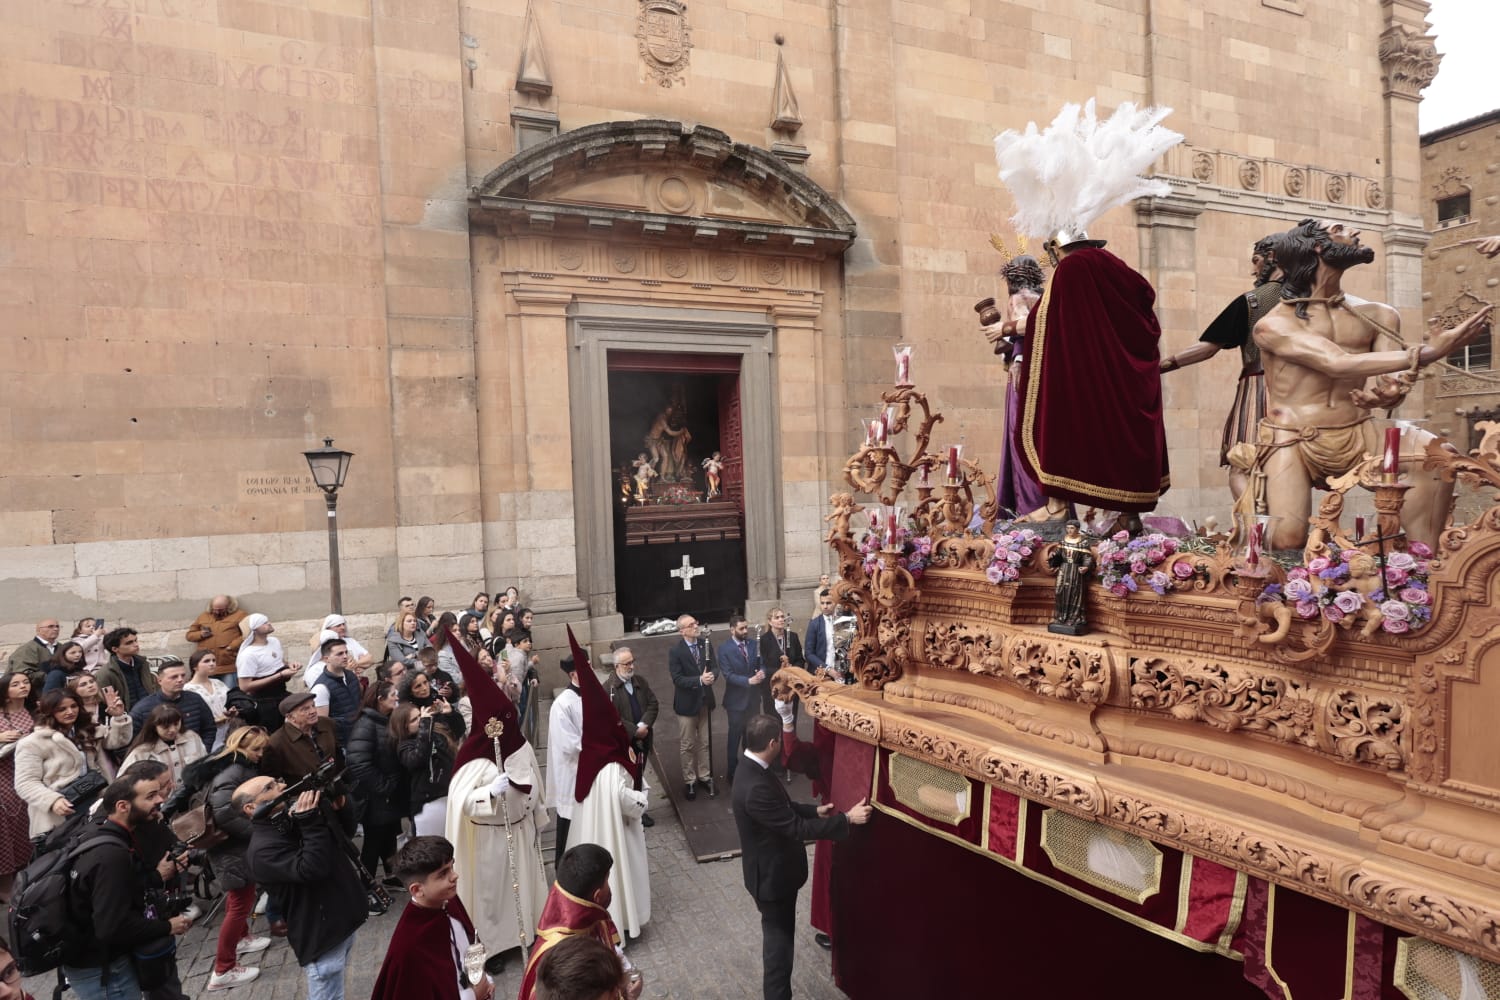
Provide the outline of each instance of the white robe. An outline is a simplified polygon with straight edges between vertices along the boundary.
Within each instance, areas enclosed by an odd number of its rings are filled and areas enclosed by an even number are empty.
[[[571,686],[556,695],[549,714],[548,745],[548,783],[552,790],[546,804],[555,809],[559,817],[571,820],[575,810],[574,788],[582,742],[582,704],[580,695]],[[575,843],[570,833],[569,843]]]
[[[547,823],[541,775],[531,745],[525,744],[506,758],[506,772],[512,783],[498,800],[488,793],[499,772],[492,760],[473,760],[461,767],[450,782],[445,836],[455,847],[454,869],[459,876],[459,891],[481,941],[491,956],[532,941],[548,890],[537,831]],[[517,903],[510,870],[510,853],[513,849],[518,874],[521,928],[517,927]],[[505,821],[509,819],[512,842],[508,850]],[[530,792],[521,792],[515,784],[531,784]]]
[[[610,763],[601,768],[588,795],[574,810],[568,841],[570,848],[578,844],[591,843],[607,848],[615,861],[608,879],[612,895],[609,912],[617,928],[632,938],[639,936],[641,929],[650,919],[650,883],[644,831],[640,820],[647,807],[647,785],[643,782],[642,791],[635,791],[628,771],[617,763]]]

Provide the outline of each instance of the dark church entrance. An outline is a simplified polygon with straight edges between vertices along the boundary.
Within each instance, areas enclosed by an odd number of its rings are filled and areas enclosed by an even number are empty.
[[[659,618],[689,613],[703,621],[724,621],[731,613],[743,610],[748,591],[744,542],[744,480],[739,355],[609,351],[608,356],[609,459],[615,482],[614,533],[617,599],[627,630]]]

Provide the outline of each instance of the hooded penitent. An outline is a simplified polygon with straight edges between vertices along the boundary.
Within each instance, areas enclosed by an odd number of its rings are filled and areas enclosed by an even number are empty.
[[[453,643],[452,647],[472,710],[473,730],[458,751],[453,766],[455,775],[465,764],[477,759],[494,760],[494,737],[489,734],[491,723],[497,721],[502,728],[499,734],[500,764],[526,742],[515,705],[461,643]],[[530,785],[517,785],[524,790]]]
[[[631,775],[636,790],[641,788],[640,765],[632,758],[630,737],[593,670],[587,654],[577,642],[569,626],[568,635],[576,669],[575,677],[582,703],[583,726],[582,743],[574,792],[576,801],[582,802],[587,796],[599,771],[610,762],[618,763]]]

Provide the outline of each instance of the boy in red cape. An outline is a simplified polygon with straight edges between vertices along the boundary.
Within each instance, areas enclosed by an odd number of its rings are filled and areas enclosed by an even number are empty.
[[[458,876],[453,870],[454,848],[442,837],[422,836],[411,839],[395,857],[395,872],[412,896],[396,927],[372,994],[372,1000],[491,1000],[495,986],[483,971],[484,949],[457,894]]]
[[[607,850],[595,844],[582,844],[568,849],[557,869],[557,879],[551,889],[538,924],[536,942],[529,958],[518,1000],[535,1000],[538,967],[541,959],[552,947],[571,936],[591,936],[619,953],[621,937],[607,911],[611,898],[609,882],[613,859]],[[643,981],[637,978],[627,992],[627,1000],[637,1000],[643,988]]]

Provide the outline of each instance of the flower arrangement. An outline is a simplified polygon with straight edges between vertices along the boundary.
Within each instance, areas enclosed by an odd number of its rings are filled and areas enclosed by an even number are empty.
[[[915,580],[920,578],[931,560],[933,543],[929,536],[915,536],[906,525],[898,525],[895,530],[896,547],[901,551],[896,561],[898,566],[907,570]],[[859,550],[863,556],[863,569],[867,576],[873,575],[878,568],[882,559],[888,557],[882,539],[884,532],[871,530],[865,533],[859,544]]]
[[[1124,531],[1120,531],[1099,543],[1097,554],[1102,584],[1117,596],[1127,596],[1145,587],[1162,596],[1195,573],[1195,569],[1186,561],[1176,561],[1169,570],[1160,568],[1178,551],[1178,541],[1159,532],[1132,538]]]
[[[997,533],[992,537],[995,544],[994,553],[985,573],[991,583],[998,584],[1013,582],[1019,579],[1021,568],[1025,560],[1035,552],[1041,536],[1034,530],[1021,528]]]
[[[1308,621],[1320,617],[1348,628],[1359,615],[1379,611],[1379,629],[1391,634],[1401,634],[1420,629],[1430,621],[1432,612],[1429,581],[1431,549],[1423,543],[1412,541],[1405,550],[1385,554],[1383,572],[1378,558],[1356,548],[1314,558],[1305,565],[1289,568],[1286,583],[1266,585],[1256,602],[1278,601],[1290,605],[1297,617]]]

